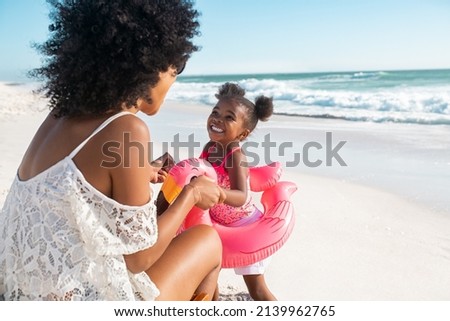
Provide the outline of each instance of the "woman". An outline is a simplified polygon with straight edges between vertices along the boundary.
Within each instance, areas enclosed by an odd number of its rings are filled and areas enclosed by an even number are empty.
[[[173,205],[157,219],[149,181],[158,180],[158,169],[150,165],[150,137],[147,125],[134,115],[139,111],[151,116],[157,113],[167,93],[189,57],[198,48],[190,41],[198,32],[197,12],[188,1],[178,0],[164,1],[136,0],[92,1],[53,1],[51,37],[38,48],[47,58],[44,65],[33,73],[46,81],[42,89],[48,98],[51,110],[27,149],[0,216],[0,294],[7,300],[189,300],[194,293],[206,293],[213,297],[221,264],[221,242],[214,230],[206,226],[197,227],[173,238],[184,217],[194,205],[206,209],[224,200],[224,195],[215,183],[202,176],[187,185]],[[120,161],[112,163],[105,146],[115,146],[113,151]]]

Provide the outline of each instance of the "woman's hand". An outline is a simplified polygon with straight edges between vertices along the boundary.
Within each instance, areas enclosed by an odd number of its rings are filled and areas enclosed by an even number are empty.
[[[161,156],[155,160],[151,162],[151,166],[155,169],[154,176],[150,177],[150,182],[155,184],[158,183],[162,183],[164,182],[166,178],[168,173],[175,163],[172,157],[169,153],[166,152],[166,153]]]
[[[153,161],[151,164],[153,170],[152,174],[153,173],[150,178],[150,182],[154,184],[161,183],[163,183],[164,182],[166,178],[168,173],[162,166],[162,162],[158,160],[157,161]]]
[[[191,188],[194,194],[195,204],[198,207],[205,210],[210,208],[218,203],[223,203],[226,198],[225,192],[219,187],[215,181],[205,176],[199,176],[191,181],[185,188]]]

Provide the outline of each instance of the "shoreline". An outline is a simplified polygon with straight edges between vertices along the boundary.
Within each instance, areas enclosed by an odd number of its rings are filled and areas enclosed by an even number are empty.
[[[259,123],[257,128],[248,139],[252,142],[257,142],[259,147],[249,148],[250,152],[258,154],[261,164],[270,159],[282,162],[285,167],[295,160],[297,155],[301,159],[298,164],[287,169],[298,173],[347,181],[393,193],[404,199],[425,206],[450,217],[450,200],[446,193],[450,188],[450,126],[443,125],[430,126],[424,131],[424,125],[396,123],[368,123],[334,119],[307,118],[273,115],[269,121]],[[193,135],[198,146],[193,153],[185,153],[185,157],[195,157],[203,144],[208,140],[203,126],[212,106],[189,103],[184,104],[169,100],[162,107],[160,113],[151,119],[143,117],[155,134],[154,139],[160,142],[170,142],[174,140],[174,133],[181,134],[179,140],[185,142],[190,139],[187,135]],[[347,166],[340,166],[336,159],[331,160],[331,166],[326,166],[326,156],[327,148],[332,149],[341,141],[345,143],[338,153]],[[319,167],[311,167],[306,164],[304,152],[309,143],[319,144],[321,148],[312,147],[307,150],[309,162],[323,161]],[[267,138],[277,146],[270,149],[262,145]],[[330,143],[327,145],[327,133],[330,133]],[[182,115],[184,116],[173,120],[173,115]],[[285,148],[281,146],[287,143],[292,145]]]
[[[370,122],[383,124],[385,123],[412,125],[440,126],[449,126],[450,123],[445,121],[435,121],[421,120],[417,120],[413,123],[407,120],[401,120],[391,119],[388,121],[383,120],[381,121],[373,121],[365,117],[355,117],[341,116],[324,113],[316,114],[300,114],[285,112],[274,112],[274,116],[298,117],[303,118],[322,119],[337,120],[341,120],[351,122]]]
[[[297,222],[289,240],[274,256],[265,275],[267,283],[279,300],[287,301],[310,300],[429,300],[438,301],[450,299],[450,278],[447,269],[450,264],[449,212],[428,205],[419,198],[410,198],[379,187],[370,176],[360,176],[363,169],[352,163],[358,160],[367,160],[364,154],[373,149],[381,149],[384,141],[391,151],[399,149],[399,153],[415,151],[419,156],[426,156],[403,141],[403,136],[412,133],[404,133],[396,126],[380,126],[369,124],[351,126],[343,121],[334,120],[298,121],[294,123],[276,114],[269,122],[263,123],[254,138],[261,138],[268,132],[282,140],[287,136],[302,142],[312,141],[331,127],[337,139],[352,139],[352,147],[341,155],[353,165],[338,173],[331,168],[286,168],[282,180],[294,181],[299,187],[292,199],[295,205]],[[4,155],[0,164],[0,204],[2,205],[22,156],[32,137],[45,116],[46,111],[0,118],[0,152]],[[200,106],[167,101],[158,115],[152,117],[142,116],[149,125],[156,148],[173,137],[174,133],[187,136],[193,130],[199,142],[206,142],[204,123],[210,109]],[[243,278],[235,275],[232,269],[222,270],[219,281],[222,300],[249,300]],[[385,169],[374,164],[374,177],[386,172],[385,180],[394,179],[390,172],[396,173],[399,168]],[[425,135],[440,135],[440,130]],[[373,144],[364,144],[370,138]]]

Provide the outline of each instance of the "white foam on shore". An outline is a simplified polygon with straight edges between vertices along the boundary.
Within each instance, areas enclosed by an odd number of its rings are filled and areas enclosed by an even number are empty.
[[[253,101],[259,94],[273,97],[275,104],[275,113],[322,118],[335,118],[356,121],[384,123],[388,122],[437,125],[442,124],[450,125],[450,97],[448,84],[437,84],[433,86],[414,85],[405,80],[405,84],[377,89],[377,87],[360,89],[361,83],[370,78],[376,78],[383,73],[359,73],[352,75],[334,75],[327,77],[292,79],[279,79],[274,75],[267,75],[268,78],[259,79],[255,78],[246,78],[235,81],[246,90],[246,96]],[[188,77],[182,81],[174,83],[174,89],[169,92],[168,97],[179,102],[190,101],[200,104],[213,105],[216,101],[214,94],[222,83],[222,79],[214,81],[205,82],[195,77]],[[347,85],[337,90],[333,87],[341,83]],[[328,84],[334,84],[330,89]]]

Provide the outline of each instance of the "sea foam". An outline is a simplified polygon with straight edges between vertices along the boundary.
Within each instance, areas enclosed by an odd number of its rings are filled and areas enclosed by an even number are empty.
[[[217,101],[215,94],[223,83],[227,81],[236,82],[246,90],[246,97],[253,101],[259,94],[274,97],[274,113],[295,116],[326,118],[336,118],[354,121],[371,122],[393,122],[435,125],[450,125],[450,70],[440,70],[436,71],[388,71],[333,73],[288,74],[192,76],[179,77],[167,95],[167,99],[183,102],[214,106]],[[32,93],[37,87],[36,83],[17,84],[9,83],[0,83],[0,115],[21,114],[45,109],[47,100]]]
[[[334,73],[311,75],[305,76],[300,73],[297,79],[293,76],[288,78],[284,75],[266,75],[258,78],[254,77],[245,78],[237,75],[235,81],[246,90],[248,99],[254,100],[258,95],[272,96],[274,100],[275,113],[297,116],[339,118],[355,121],[390,122],[396,122],[426,124],[450,124],[450,86],[446,79],[433,79],[429,76],[425,79],[420,79],[420,72],[415,72],[416,77],[406,74],[401,77],[391,72],[379,72]],[[197,76],[194,80],[186,76],[182,81],[175,83],[174,87],[169,93],[168,98],[180,101],[189,101],[213,106],[217,100],[214,95],[222,83],[230,80],[230,75],[221,82],[220,76]]]

